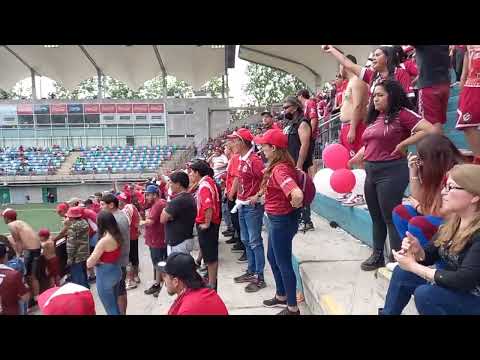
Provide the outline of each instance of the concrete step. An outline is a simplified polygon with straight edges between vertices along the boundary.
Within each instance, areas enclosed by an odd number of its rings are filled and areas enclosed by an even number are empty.
[[[71,169],[76,160],[80,155],[80,152],[76,151],[72,151],[65,160],[57,171],[58,176],[59,175],[69,175],[71,171]]]

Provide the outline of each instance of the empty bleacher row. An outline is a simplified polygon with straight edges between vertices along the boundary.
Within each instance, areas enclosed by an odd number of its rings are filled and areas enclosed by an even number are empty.
[[[17,148],[0,148],[0,175],[51,175],[55,174],[70,153],[71,150],[67,148],[56,147],[50,148],[24,148],[22,145]]]
[[[71,171],[72,174],[89,174],[94,173],[98,174],[107,173],[132,173],[157,170],[163,162],[170,160],[174,153],[178,150],[186,150],[185,146],[172,145],[166,146],[157,145],[155,146],[127,146],[123,147],[119,146],[93,147],[88,149],[82,148],[79,156],[73,165]]]

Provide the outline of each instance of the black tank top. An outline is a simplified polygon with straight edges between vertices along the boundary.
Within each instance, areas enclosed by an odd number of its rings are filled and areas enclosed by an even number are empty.
[[[299,127],[302,122],[306,122],[311,130],[311,125],[309,120],[301,113],[297,113],[297,117],[289,122],[285,128],[284,132],[288,137],[288,150],[290,154],[293,158],[296,164],[298,159],[301,146],[301,144],[298,132]],[[308,153],[303,166],[302,170],[306,171],[313,163],[313,142],[311,139]]]

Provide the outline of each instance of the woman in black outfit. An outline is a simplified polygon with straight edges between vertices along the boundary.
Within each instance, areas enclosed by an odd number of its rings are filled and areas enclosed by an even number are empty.
[[[398,252],[394,251],[394,255],[399,264],[394,270],[388,290],[384,309],[380,310],[380,314],[389,315],[399,315],[407,304],[413,294],[418,312],[422,315],[480,315],[480,181],[480,165],[462,164],[454,167],[451,171],[445,187],[442,191],[442,210],[448,217],[447,222],[440,227],[436,239],[423,248],[417,239],[412,236],[406,237],[402,243],[402,249]],[[429,268],[440,258],[447,265],[441,269]]]
[[[367,271],[374,270],[385,265],[383,253],[388,229],[390,241],[390,249],[400,250],[401,242],[392,220],[392,211],[397,205],[401,204],[404,193],[409,181],[409,171],[406,156],[407,147],[417,142],[429,132],[433,132],[433,126],[410,109],[410,103],[400,84],[395,80],[382,80],[375,86],[366,121],[367,127],[362,137],[364,147],[349,161],[349,166],[365,161],[366,178],[365,183],[365,197],[373,224],[373,254],[361,264],[361,269]]]

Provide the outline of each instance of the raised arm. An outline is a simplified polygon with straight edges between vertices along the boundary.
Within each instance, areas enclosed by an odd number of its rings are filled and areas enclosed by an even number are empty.
[[[360,65],[354,63],[350,60],[337,49],[331,45],[323,45],[322,47],[324,52],[330,54],[342,65],[347,69],[354,73],[356,76],[360,76],[362,68]]]

